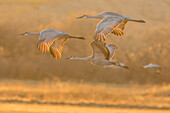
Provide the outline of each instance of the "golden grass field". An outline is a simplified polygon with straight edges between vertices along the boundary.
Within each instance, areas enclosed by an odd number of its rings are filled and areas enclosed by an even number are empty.
[[[170,0],[83,0],[0,0],[0,55],[0,113],[154,113],[170,113],[170,55],[170,31],[170,17]],[[116,52],[114,59],[124,63],[129,66],[130,70],[118,69],[108,69],[93,65],[85,61],[71,61],[65,60],[66,57],[71,56],[75,56],[84,57],[90,55],[92,51],[90,45],[95,28],[99,20],[95,19],[76,19],[76,17],[86,14],[95,15],[106,11],[116,12],[135,19],[141,19],[147,22],[144,24],[128,22],[124,30],[124,35],[120,37],[111,34],[107,38],[106,43],[116,45],[120,48]],[[60,30],[76,36],[83,36],[87,39],[85,41],[75,40],[69,40],[63,49],[62,58],[57,60],[52,57],[49,53],[43,54],[37,49],[38,36],[23,36],[17,35],[26,32],[37,32],[49,28]],[[150,63],[154,63],[163,67],[161,76],[152,69],[143,70],[140,66]]]
[[[135,84],[124,84],[120,85],[114,84],[109,84],[79,83],[55,81],[52,82],[48,81],[36,81],[28,80],[30,81],[14,80],[0,80],[0,103],[1,107],[0,108],[0,112],[7,111],[7,113],[14,112],[21,112],[25,113],[34,112],[64,113],[86,113],[93,112],[100,113],[104,112],[109,113],[113,112],[120,113],[118,112],[124,113],[135,112],[148,112],[148,113],[152,112],[165,113],[170,111],[170,85],[165,84],[160,86],[161,85],[143,85],[143,86]]]

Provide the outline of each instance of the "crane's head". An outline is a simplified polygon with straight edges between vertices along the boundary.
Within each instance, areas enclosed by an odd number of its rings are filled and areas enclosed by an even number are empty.
[[[21,34],[19,35],[30,35],[30,32],[26,32]]]
[[[83,18],[87,18],[88,16],[89,15],[84,15],[76,18],[78,19]]]
[[[76,57],[72,56],[70,56],[64,59],[70,60],[68,59],[74,59]]]

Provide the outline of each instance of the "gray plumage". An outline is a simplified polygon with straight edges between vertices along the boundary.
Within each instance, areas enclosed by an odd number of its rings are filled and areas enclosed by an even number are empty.
[[[162,74],[162,67],[159,65],[150,63],[150,64],[142,66],[142,68],[146,69],[149,68],[155,68],[156,69],[156,73],[161,74]]]
[[[123,66],[118,63],[120,62],[118,62],[114,60],[113,61],[114,54],[116,49],[118,49],[118,47],[114,45],[110,44],[106,45],[106,43],[97,41],[93,41],[91,44],[92,50],[93,48],[92,56],[89,56],[84,58],[76,57],[72,56],[66,59],[79,60],[85,60],[89,61],[93,64],[102,66],[106,66],[113,65],[118,66],[122,68],[127,68],[128,70],[128,67],[127,66]]]
[[[38,41],[37,46],[42,53],[44,53],[45,51],[45,53],[50,51],[50,52],[53,56],[56,59],[61,58],[61,54],[63,47],[67,40],[72,38],[79,39],[84,39],[84,37],[79,37],[73,36],[67,33],[53,29],[47,29],[45,30],[44,30],[40,32],[35,33],[31,32],[27,32],[22,34],[23,35],[38,35],[38,34],[40,35]]]
[[[77,18],[93,18],[102,19],[98,24],[95,32],[93,36],[93,39],[99,41],[105,41],[106,37],[109,33],[112,33],[118,36],[120,36],[124,34],[123,29],[124,31],[125,24],[129,21],[137,22],[141,23],[145,23],[145,21],[141,20],[137,20],[121,15],[116,13],[110,12],[106,12],[96,15],[93,16],[89,15],[84,15],[80,17]]]

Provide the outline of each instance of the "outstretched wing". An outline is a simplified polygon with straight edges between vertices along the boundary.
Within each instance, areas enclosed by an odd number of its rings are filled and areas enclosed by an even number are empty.
[[[143,66],[143,68],[161,68],[161,66],[159,65],[150,63],[150,64]]]
[[[125,25],[127,22],[127,20],[125,18],[124,21],[122,21],[118,26],[117,24],[116,28],[111,32],[118,36],[119,34],[120,36],[124,34],[123,30],[124,30]]]
[[[95,59],[101,60],[104,59],[108,59],[110,54],[109,53],[108,49],[104,46],[106,45],[104,42],[94,41],[91,43],[91,45],[93,49],[93,56],[91,56]]]
[[[39,37],[38,44],[37,45],[39,49],[42,53],[45,52],[49,51],[49,49],[53,42],[58,38],[66,34],[61,33],[57,34],[49,34],[45,33],[47,34],[43,33],[45,34],[40,34],[40,39]]]
[[[61,37],[56,40],[55,41],[50,47],[50,52],[53,56],[53,57],[57,59],[60,58],[61,58],[61,53],[64,45],[68,39],[68,38]]]
[[[110,55],[108,59],[109,60],[110,60],[114,57],[115,51],[115,49],[118,49],[118,47],[114,45],[110,44],[106,45],[106,46],[109,51]]]
[[[115,16],[115,17],[108,15],[109,16],[105,16],[103,20],[98,24],[96,31],[93,37],[95,39],[93,40],[101,41],[105,41],[107,35],[113,31],[123,20],[122,18],[118,17]]]

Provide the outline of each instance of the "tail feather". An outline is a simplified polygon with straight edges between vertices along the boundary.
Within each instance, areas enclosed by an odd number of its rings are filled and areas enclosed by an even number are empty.
[[[129,67],[127,66],[122,66],[124,67],[122,68],[129,69]]]

